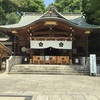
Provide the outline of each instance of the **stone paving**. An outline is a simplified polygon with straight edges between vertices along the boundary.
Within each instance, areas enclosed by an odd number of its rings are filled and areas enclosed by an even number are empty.
[[[11,74],[1,73],[0,76],[0,95],[9,95],[28,96],[32,96],[32,100],[100,100],[100,77],[83,76],[75,75],[43,75],[25,74]]]

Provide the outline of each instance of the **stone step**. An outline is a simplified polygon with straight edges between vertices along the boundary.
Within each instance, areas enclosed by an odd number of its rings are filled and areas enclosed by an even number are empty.
[[[73,69],[67,69],[63,68],[65,69],[59,68],[61,69],[53,68],[55,69],[51,68],[53,69],[47,68],[14,68],[10,70],[12,71],[16,70],[17,71],[61,71],[59,72],[63,71],[66,72],[64,71],[69,72],[75,72],[75,70]]]
[[[38,69],[30,69],[24,68],[22,69],[11,69],[11,71],[47,71],[45,72],[52,71],[50,72],[54,71],[57,72],[55,71],[64,72],[88,72],[90,71],[84,70],[80,70],[68,69],[58,69],[60,70],[56,69],[40,69],[42,70]]]
[[[77,73],[77,71],[71,70],[55,70],[57,69],[53,70],[44,70],[46,69],[42,70],[35,70],[27,69],[19,70],[21,69],[18,70],[14,69],[9,72],[61,72],[59,73],[63,72],[67,73],[66,72],[72,73],[70,72],[74,73]]]
[[[13,69],[20,70],[26,70],[24,69],[29,70],[27,69],[32,70],[73,70],[74,72],[74,69],[70,69],[64,68],[65,69],[61,68],[57,69],[59,68],[12,68],[13,71]]]
[[[16,67],[18,68],[14,67],[10,69],[34,69],[32,70],[37,69],[42,69],[49,70],[47,69],[52,70],[56,70],[54,69],[59,70],[87,70],[85,69],[79,69],[69,68],[65,67],[67,68],[52,68],[46,67],[48,68],[39,67],[41,68],[35,67]]]
[[[85,70],[76,70],[72,67],[69,66],[71,65],[32,65],[28,64],[30,65],[16,65],[12,66],[12,67],[10,71],[11,74],[15,74],[13,73],[20,74],[29,74],[27,73],[32,74],[54,74],[57,75],[55,74],[60,75],[82,75],[80,74],[84,75],[88,75],[89,73],[89,71]]]
[[[20,73],[26,74],[24,73],[28,74],[26,73],[33,74],[57,74],[58,76],[58,74],[62,75],[60,74],[65,75],[89,75],[89,72],[63,72],[57,71],[59,72],[55,71],[12,71],[9,73],[17,73],[15,74]]]
[[[44,71],[42,70],[49,71],[76,71],[73,69],[41,69],[33,68],[35,69],[29,68],[18,68],[16,69],[11,69],[11,71],[14,70],[24,70],[29,71],[27,70],[34,71]]]
[[[43,74],[49,75],[47,74],[51,75],[49,74],[54,75],[89,75],[89,73],[61,73],[57,72],[59,73],[55,72],[57,73],[53,72],[55,73],[51,72],[10,72],[10,74],[40,74],[45,75]]]

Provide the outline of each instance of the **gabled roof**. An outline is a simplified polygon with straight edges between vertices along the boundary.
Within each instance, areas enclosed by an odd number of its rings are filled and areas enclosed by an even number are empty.
[[[43,14],[41,13],[37,13],[27,12],[23,13],[23,15],[20,20],[19,23],[10,25],[6,25],[0,26],[0,28],[5,28],[9,29],[18,28],[24,27],[33,23],[36,21],[38,21],[38,20],[47,18],[50,19],[54,18],[57,19],[62,19],[66,21],[66,22],[78,27],[83,28],[92,28],[90,29],[94,28],[92,29],[99,28],[100,28],[100,26],[96,25],[92,25],[87,23],[84,17],[80,14],[62,14],[57,11],[54,7],[51,7],[47,12]]]
[[[8,38],[1,38],[0,36],[0,41],[6,41],[10,39]]]
[[[6,53],[11,54],[12,53],[11,50],[4,45],[0,42],[0,49],[2,53]]]

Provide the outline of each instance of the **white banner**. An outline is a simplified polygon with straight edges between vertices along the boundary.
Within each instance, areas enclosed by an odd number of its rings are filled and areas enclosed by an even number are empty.
[[[49,40],[41,41],[30,40],[30,48],[37,49],[43,49],[51,47],[57,49],[72,49],[72,41],[60,41],[54,40],[56,41],[49,41],[51,40],[47,41]]]
[[[94,54],[90,54],[90,73],[92,74],[93,73],[97,74],[97,70],[96,63],[96,55]]]

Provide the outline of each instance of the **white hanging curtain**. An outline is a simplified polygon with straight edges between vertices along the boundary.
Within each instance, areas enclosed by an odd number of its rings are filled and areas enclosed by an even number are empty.
[[[49,40],[50,41],[46,40],[44,41],[40,41],[36,40],[38,41],[34,40],[30,40],[30,48],[37,49],[43,49],[51,47],[57,49],[72,49],[72,41],[66,41],[68,40],[64,41],[56,41],[58,40],[53,41]]]

